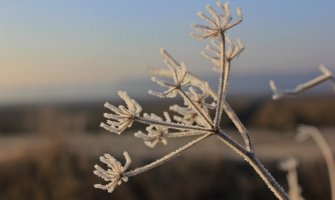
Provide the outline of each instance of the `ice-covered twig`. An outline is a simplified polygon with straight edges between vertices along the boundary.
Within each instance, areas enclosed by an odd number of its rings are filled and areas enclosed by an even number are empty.
[[[256,156],[254,152],[250,152],[245,149],[234,140],[230,137],[222,130],[218,130],[218,132],[217,137],[224,143],[239,155],[246,161],[250,164],[255,171],[279,200],[289,200],[288,194],[287,194],[270,173]]]
[[[208,133],[195,139],[182,147],[181,147],[175,151],[170,153],[159,159],[149,164],[142,167],[140,167],[125,173],[124,176],[130,177],[133,176],[143,173],[158,166],[163,164],[176,157],[186,150],[205,139],[214,134],[212,133]]]
[[[175,97],[178,93],[184,99],[185,103],[191,107],[198,115],[202,117],[205,122],[207,128],[213,128],[213,123],[211,119],[207,110],[201,109],[197,103],[193,101],[187,93],[183,89],[184,86],[191,84],[195,81],[190,77],[188,75],[185,64],[177,62],[166,50],[162,48],[160,53],[163,55],[165,63],[170,69],[173,78],[173,82],[169,82],[157,79],[156,77],[152,77],[152,80],[158,84],[164,87],[168,87],[168,90],[162,93],[149,90],[149,94],[163,98],[164,97]],[[197,86],[203,90],[207,89],[203,87]],[[202,85],[205,86],[207,85]]]
[[[332,73],[329,69],[322,65],[320,65],[319,70],[321,71],[321,75],[318,76],[311,80],[297,86],[294,89],[286,90],[278,88],[274,81],[270,80],[269,84],[271,89],[273,93],[272,98],[275,100],[280,99],[284,97],[287,97],[294,96],[322,83],[328,80],[332,81],[334,93],[335,91],[335,80]]]
[[[179,123],[170,122],[166,122],[162,121],[154,120],[142,117],[136,117],[134,120],[141,123],[151,125],[151,124],[164,126],[168,127],[172,129],[182,130],[186,130],[203,131],[211,132],[214,130],[206,128],[198,126],[192,125],[187,125]]]
[[[161,144],[167,145],[167,138],[176,138],[194,136],[203,135],[209,132],[207,131],[194,131],[190,130],[174,132],[170,132],[170,130],[171,126],[167,126],[155,124],[150,124],[146,129],[147,133],[148,134],[146,134],[141,131],[136,132],[134,135],[136,137],[144,140],[144,144],[151,148],[153,148],[159,143],[163,143]],[[157,121],[163,122],[162,118],[152,113],[150,115],[146,113],[145,112],[144,117],[144,118]],[[171,123],[171,119],[168,113],[164,112],[165,119],[165,123]]]
[[[225,101],[224,103],[223,101],[223,107],[225,112],[230,119],[238,130],[241,135],[242,139],[244,140],[245,146],[248,151],[253,152],[253,147],[252,145],[250,136],[248,131],[245,127],[244,125],[237,116],[233,109],[230,107],[229,103]]]
[[[226,100],[223,100],[222,104],[223,108],[224,111],[236,127],[241,135],[244,141],[246,147],[249,151],[253,151],[251,140],[249,134],[249,133],[234,111]],[[184,123],[188,121],[192,123],[193,125],[194,120],[202,120],[197,118],[197,116],[193,114],[189,111],[181,108],[176,109],[177,105],[175,105],[170,107],[171,110],[176,111],[178,110],[182,112],[181,114],[186,117],[184,121],[182,119],[178,117],[178,122],[184,122]],[[202,80],[194,75],[192,72],[188,71],[188,76],[192,77],[193,80],[197,80],[198,85],[207,85],[207,91],[214,100],[217,100],[218,96],[217,92],[215,92],[209,85],[208,87],[208,83],[204,84]],[[151,68],[149,71],[151,74],[159,76],[172,77],[172,74],[167,70],[160,69],[156,68]]]

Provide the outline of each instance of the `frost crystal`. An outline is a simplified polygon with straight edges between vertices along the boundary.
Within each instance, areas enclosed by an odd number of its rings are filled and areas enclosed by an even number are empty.
[[[239,20],[235,23],[231,23],[232,19],[231,12],[229,7],[229,3],[227,1],[224,5],[219,1],[217,1],[218,8],[219,6],[225,15],[220,14],[213,8],[209,5],[206,6],[207,11],[211,14],[212,18],[208,17],[207,15],[202,12],[198,12],[198,16],[204,20],[209,24],[209,26],[203,25],[193,24],[193,26],[198,32],[198,34],[193,34],[191,35],[197,39],[217,38],[215,37],[217,37],[224,32],[229,29],[230,29],[242,21],[242,12],[240,8],[237,9],[237,15],[239,16]]]
[[[118,94],[125,102],[127,106],[127,108],[121,105],[118,108],[114,106],[107,102],[105,103],[105,107],[111,110],[114,113],[104,113],[104,117],[107,118],[107,123],[101,123],[100,126],[111,132],[118,134],[121,134],[126,128],[131,127],[135,117],[139,116],[140,112],[142,111],[142,107],[134,100],[129,97],[127,93],[123,91],[119,91]]]
[[[177,62],[165,49],[161,49],[161,53],[164,58],[164,63],[170,68],[168,69],[153,68],[149,69],[150,74],[154,76],[159,76],[165,78],[174,78],[174,71],[176,71],[172,69],[177,69],[181,68],[183,64]],[[187,71],[186,70],[185,85],[189,84],[195,87],[196,87],[202,91],[207,93],[214,98],[215,95],[216,97],[216,93],[214,96],[214,91],[211,91],[208,82],[205,81],[201,79],[195,75]],[[158,94],[152,91],[149,91],[150,94],[154,93],[154,96]]]
[[[146,134],[141,131],[139,131],[134,134],[136,136],[135,137],[143,139],[145,144],[146,145],[151,148],[154,148],[159,142],[165,145],[167,145],[166,135],[170,133],[168,132],[169,128],[165,126],[155,125],[149,125],[146,129],[148,133],[149,134]],[[149,115],[145,113],[144,115],[144,119],[145,118],[157,121],[162,121],[164,120],[160,117],[152,113],[153,114]],[[167,112],[164,112],[164,115],[166,119],[166,122],[171,122],[171,119]]]
[[[104,163],[108,166],[108,169],[106,170],[102,168],[98,165],[95,165],[95,167],[94,174],[100,177],[110,183],[104,184],[106,185],[99,184],[95,184],[94,187],[99,189],[106,190],[110,193],[112,193],[117,185],[119,185],[123,182],[127,182],[129,177],[125,176],[124,177],[124,172],[128,169],[131,163],[131,160],[128,153],[124,152],[123,154],[125,158],[126,162],[124,166],[122,166],[120,162],[115,159],[115,158],[108,154],[103,154],[105,155],[100,157],[100,161]]]
[[[183,63],[180,64],[175,61],[174,60],[164,49],[161,49],[161,53],[166,57],[165,61],[166,65],[170,68],[171,74],[172,74],[173,82],[163,81],[165,80],[160,80],[155,77],[152,77],[152,81],[156,82],[158,84],[163,87],[167,87],[168,89],[162,93],[160,92],[149,91],[149,94],[163,98],[166,97],[172,98],[176,97],[179,91],[182,87],[187,85],[190,83],[187,78],[187,74],[186,65]]]

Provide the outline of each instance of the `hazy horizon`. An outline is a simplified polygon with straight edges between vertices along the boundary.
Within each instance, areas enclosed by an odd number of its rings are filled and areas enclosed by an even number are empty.
[[[5,94],[0,101],[0,105],[10,105],[43,103],[41,104],[50,103],[84,102],[95,101],[118,101],[119,99],[117,92],[119,90],[127,91],[131,96],[137,99],[148,100],[160,100],[152,96],[147,93],[149,89],[158,91],[162,91],[162,89],[150,80],[148,76],[145,77],[139,77],[117,81],[102,82],[97,81],[93,82],[88,82],[84,84],[79,83],[70,85],[66,84],[52,85],[41,85],[33,87],[21,87],[9,90],[4,90],[3,94]],[[290,89],[294,87],[298,84],[306,81],[319,75],[319,71],[315,70],[305,74],[285,74],[249,75],[237,75],[233,74],[231,78],[228,96],[248,96],[253,97],[262,96],[270,99],[272,94],[268,83],[270,79],[276,80],[278,87],[285,89]],[[330,95],[334,94],[331,83],[327,81],[317,87],[305,92],[304,96],[315,95]],[[209,82],[211,86],[216,89],[218,74],[213,73],[211,74],[200,74],[201,78]]]

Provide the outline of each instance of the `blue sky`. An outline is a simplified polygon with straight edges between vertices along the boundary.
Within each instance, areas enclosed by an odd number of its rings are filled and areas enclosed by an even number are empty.
[[[52,0],[48,1],[36,0],[25,1],[13,0],[2,0],[0,4],[0,102],[48,99],[53,92],[59,98],[70,98],[115,95],[109,93],[107,88],[127,80],[139,79],[146,76],[146,66],[163,66],[159,52],[159,47],[164,47],[172,53],[178,59],[186,62],[191,70],[201,74],[212,74],[210,65],[198,54],[207,43],[193,40],[189,35],[192,30],[190,24],[194,22],[200,22],[196,15],[208,3],[214,4],[214,1],[148,0],[144,1],[134,0],[102,0],[96,1],[90,0]],[[250,76],[262,74],[266,75],[278,73],[302,73],[316,70],[319,64],[324,64],[333,70],[335,65],[335,42],[334,38],[335,32],[335,1],[331,0],[289,0],[273,1],[259,0],[249,1],[236,0],[230,1],[232,10],[237,6],[242,6],[246,20],[230,34],[233,38],[239,36],[247,48],[243,55],[234,64],[233,73]],[[67,88],[74,88],[72,92]]]

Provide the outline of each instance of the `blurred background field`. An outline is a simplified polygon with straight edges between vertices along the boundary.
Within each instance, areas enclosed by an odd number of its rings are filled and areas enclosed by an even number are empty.
[[[122,160],[122,151],[127,150],[133,159],[133,167],[140,166],[156,159],[186,143],[191,138],[179,140],[169,140],[167,146],[159,146],[154,149],[150,149],[144,145],[142,140],[133,137],[133,133],[144,127],[136,125],[120,136],[106,132],[99,128],[99,124],[103,119],[102,114],[104,110],[102,101],[95,102],[11,105],[0,106],[0,199],[123,199],[241,199],[245,200],[258,199],[275,199],[260,179],[248,165],[225,146],[214,138],[204,141],[176,159],[165,165],[130,179],[128,183],[124,184],[111,194],[93,188],[93,184],[102,182],[92,173],[94,164],[99,163],[98,158],[106,152],[116,156]],[[274,102],[270,98],[258,97],[235,96],[229,100],[239,116],[249,129],[257,154],[283,186],[287,189],[286,177],[285,172],[278,169],[279,161],[290,156],[296,156],[300,163],[298,168],[299,180],[303,189],[303,194],[306,199],[330,199],[330,194],[326,166],[319,150],[312,141],[297,143],[294,139],[296,126],[301,123],[318,126],[334,150],[335,143],[335,121],[335,96],[305,96],[292,99],[287,99]],[[158,104],[157,101],[139,100],[147,112],[161,113],[161,110],[168,107],[167,101]],[[233,137],[239,137],[231,123],[225,118],[223,123],[228,133]],[[115,100],[115,104],[120,103]]]

